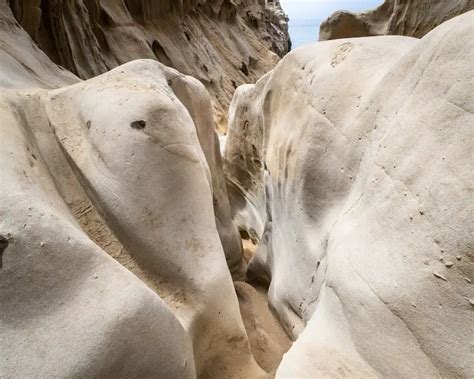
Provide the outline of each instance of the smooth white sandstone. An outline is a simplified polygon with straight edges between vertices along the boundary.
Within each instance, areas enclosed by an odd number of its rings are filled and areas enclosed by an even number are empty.
[[[276,377],[469,377],[474,369],[468,333],[474,319],[470,302],[474,292],[466,278],[473,279],[472,167],[474,47],[471,36],[474,32],[471,12],[445,23],[420,40],[404,37],[382,37],[328,41],[298,49],[285,57],[274,70],[253,86],[239,88],[231,106],[230,127],[225,150],[225,169],[234,190],[230,192],[238,226],[256,232],[262,246],[249,267],[248,276],[254,280],[262,277],[271,278],[269,300],[286,328],[297,339],[279,366]],[[439,257],[454,264],[447,268]]]
[[[230,111],[231,127],[225,141],[225,163],[223,170],[213,118],[234,87],[230,77],[240,71],[235,80],[246,78],[239,56],[256,65],[248,80],[277,58],[264,43],[236,34],[230,40],[263,47],[260,51],[236,50],[220,73],[217,64],[208,70],[191,59],[178,58],[200,50],[199,59],[209,59],[205,43],[195,50],[195,35],[204,27],[193,22],[203,19],[215,46],[227,46],[229,37],[215,42],[214,35],[231,35],[257,16],[255,29],[279,21],[258,12],[271,3],[244,0],[253,12],[231,15],[238,4],[218,1],[151,1],[118,3],[110,0],[70,2],[49,0],[70,15],[59,21],[73,40],[61,40],[85,77],[89,69],[105,70],[95,44],[85,25],[105,26],[116,56],[132,58],[136,48],[163,56],[158,44],[134,46],[127,37],[145,34],[140,25],[175,9],[174,17],[204,4],[207,8],[174,29],[178,16],[158,26],[172,32],[162,51],[194,71],[204,84],[152,60],[133,61],[85,82],[51,62],[14,19],[9,7],[22,10],[21,25],[35,38],[42,33],[38,0],[0,0],[0,332],[0,377],[118,377],[211,378],[318,377],[470,377],[474,369],[469,326],[474,324],[472,186],[474,71],[473,12],[447,22],[421,40],[403,37],[380,37],[322,42],[294,51],[255,84],[238,87]],[[246,271],[237,227],[260,245],[246,272],[249,283],[236,282]],[[215,108],[204,85],[222,94]],[[295,342],[276,368],[289,343],[275,316]],[[252,61],[251,56],[264,56],[262,66]],[[186,38],[189,51],[175,48]],[[209,82],[222,74],[224,85]],[[193,23],[190,41],[183,32]],[[266,305],[265,286],[269,286],[270,305]],[[91,17],[91,24],[83,24],[79,16]]]
[[[251,353],[223,248],[227,250],[227,262],[237,273],[243,269],[238,232],[231,220],[217,141],[213,128],[211,101],[202,83],[152,60],[135,61],[88,81],[81,81],[57,68],[34,46],[23,31],[6,15],[11,29],[2,29],[8,37],[0,58],[6,68],[1,95],[0,166],[5,179],[0,185],[0,290],[2,307],[0,313],[0,376],[90,376],[121,377],[162,375],[175,378],[231,375],[235,377],[266,376],[255,362]],[[13,59],[6,58],[14,48],[22,53]],[[28,59],[29,75],[24,75],[24,59]]]

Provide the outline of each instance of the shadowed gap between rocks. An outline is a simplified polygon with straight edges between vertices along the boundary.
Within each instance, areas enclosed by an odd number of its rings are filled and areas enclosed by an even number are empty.
[[[252,280],[235,281],[234,284],[238,298],[241,313],[254,357],[260,367],[270,374],[274,376],[284,354],[290,349],[292,342],[278,319],[269,306],[268,299],[268,288],[262,283]],[[251,240],[249,236],[244,233],[242,236],[243,250],[243,260],[248,264],[255,254],[258,247],[257,242]]]

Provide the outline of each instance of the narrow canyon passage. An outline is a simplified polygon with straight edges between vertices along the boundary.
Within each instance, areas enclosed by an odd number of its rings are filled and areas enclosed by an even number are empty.
[[[234,281],[234,284],[239,302],[240,310],[248,336],[251,349],[256,361],[265,371],[273,376],[283,356],[291,347],[292,341],[284,330],[275,314],[271,309],[268,302],[268,289],[261,283],[256,282]],[[249,239],[243,239],[243,250],[244,259],[248,265],[249,261],[255,254],[258,247]]]
[[[387,0],[374,11],[359,14],[338,11],[324,23],[320,37],[326,40],[289,51],[288,20],[278,0],[73,0],[0,0],[0,378],[292,379],[471,378],[474,371],[470,326],[474,325],[473,127],[474,123],[474,0]]]

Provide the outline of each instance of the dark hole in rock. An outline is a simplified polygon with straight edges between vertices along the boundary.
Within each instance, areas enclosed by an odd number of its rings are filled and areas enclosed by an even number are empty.
[[[237,82],[236,84],[235,80],[231,80],[231,83],[234,89],[238,88],[237,87]]]
[[[34,160],[37,160],[37,156],[36,158],[35,154],[32,153],[31,155]]]
[[[248,230],[240,229],[239,227],[239,232],[241,239],[246,240],[250,240],[254,245],[258,245],[259,240],[258,239],[255,230],[251,229],[247,231]]]
[[[246,230],[242,229],[239,229],[239,231],[241,239],[248,240],[250,240],[251,239],[249,234]]]
[[[190,41],[191,39],[191,38],[190,34],[186,31],[185,30],[184,34],[187,40]]]
[[[260,27],[259,26],[259,21],[256,17],[252,16],[250,12],[248,12],[247,15],[247,19],[251,27],[256,28]]]
[[[156,40],[155,39],[152,43],[152,50],[158,61],[167,66],[168,66],[172,67],[172,63],[163,46]]]
[[[2,268],[3,264],[3,254],[7,247],[8,247],[9,243],[8,239],[0,235],[0,269]]]
[[[247,66],[245,62],[242,62],[240,69],[240,70],[243,74],[247,76],[249,75],[249,71]]]
[[[101,9],[99,15],[99,24],[105,27],[112,27],[114,24],[114,22],[111,16],[103,9]]]
[[[86,122],[87,129],[90,129],[91,127],[91,121],[90,120]]]
[[[143,130],[146,126],[146,122],[143,120],[139,120],[131,122],[130,127],[134,129],[141,130]]]

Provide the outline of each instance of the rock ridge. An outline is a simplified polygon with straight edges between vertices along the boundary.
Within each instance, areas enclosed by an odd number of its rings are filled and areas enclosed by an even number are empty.
[[[357,13],[346,11],[337,11],[321,24],[319,37],[320,41],[345,38],[387,35],[402,35],[420,38],[445,21],[474,9],[474,0],[452,0],[448,1],[438,0],[385,0],[383,4],[373,10]]]

